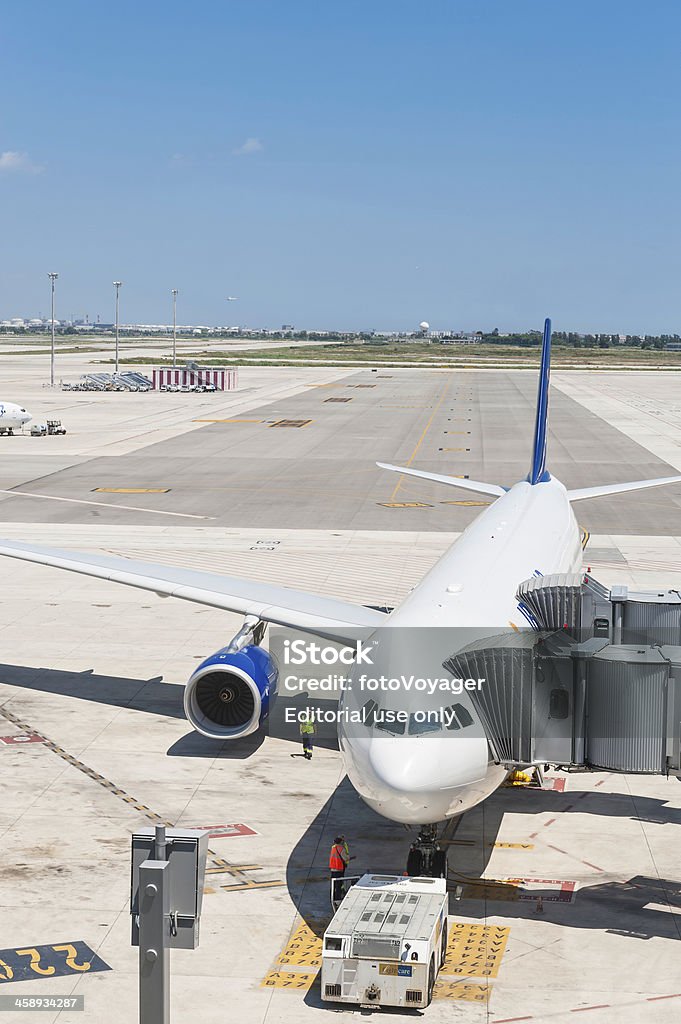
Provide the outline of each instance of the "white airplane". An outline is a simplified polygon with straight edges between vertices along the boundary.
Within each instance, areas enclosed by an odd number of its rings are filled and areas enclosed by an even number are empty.
[[[581,564],[581,535],[570,504],[578,500],[681,481],[681,476],[568,490],[546,468],[551,326],[545,321],[532,458],[529,477],[509,487],[380,464],[388,470],[492,496],[497,500],[477,517],[397,609],[389,613],[270,584],[113,557],[82,554],[0,540],[0,554],[96,577],[242,614],[245,623],[227,647],[206,659],[192,675],[185,690],[185,710],[191,725],[205,736],[221,740],[241,738],[260,729],[266,719],[277,682],[277,666],[261,642],[267,623],[287,626],[354,647],[359,632],[373,638],[371,676],[397,677],[412,670],[422,677],[444,678],[443,662],[469,639],[525,626],[515,595],[519,584],[533,576],[577,571]],[[362,798],[380,814],[394,821],[431,827],[484,801],[504,780],[508,770],[493,762],[482,727],[466,692],[457,698],[455,730],[443,727],[425,736],[422,726],[413,727],[410,715],[428,706],[437,711],[444,704],[441,690],[431,694],[403,692],[376,695],[374,711],[382,711],[381,704],[407,712],[407,726],[378,728],[371,714],[363,725],[350,727],[341,716],[338,739],[347,774]],[[340,711],[361,710],[373,696],[360,689],[361,674],[366,671],[356,658],[350,687],[341,694]]]
[[[0,402],[0,433],[7,433],[12,436],[14,429],[20,428],[32,419],[32,417],[25,408],[13,403]]]

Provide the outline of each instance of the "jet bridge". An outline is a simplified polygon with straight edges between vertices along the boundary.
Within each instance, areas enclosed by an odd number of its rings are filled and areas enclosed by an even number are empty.
[[[518,587],[518,603],[533,629],[484,638],[467,646],[447,660],[444,666],[457,677],[485,678],[483,688],[470,694],[484,727],[494,760],[511,768],[521,765],[544,764],[650,774],[681,775],[681,596],[678,591],[640,592],[619,586],[608,589],[588,575],[565,575],[532,578]]]

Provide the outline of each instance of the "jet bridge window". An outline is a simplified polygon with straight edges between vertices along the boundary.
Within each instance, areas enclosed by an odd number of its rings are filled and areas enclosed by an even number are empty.
[[[551,690],[550,695],[549,715],[550,719],[563,720],[569,716],[569,692],[564,689],[558,688]]]

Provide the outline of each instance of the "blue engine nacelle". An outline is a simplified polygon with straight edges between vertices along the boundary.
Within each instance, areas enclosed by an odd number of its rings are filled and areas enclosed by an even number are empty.
[[[193,673],[185,689],[184,702],[186,717],[195,729],[209,738],[222,739],[234,739],[246,736],[256,731],[268,716],[271,698],[275,697],[278,673],[273,660],[267,651],[256,645],[246,645],[240,651],[230,652],[226,648],[210,656]]]

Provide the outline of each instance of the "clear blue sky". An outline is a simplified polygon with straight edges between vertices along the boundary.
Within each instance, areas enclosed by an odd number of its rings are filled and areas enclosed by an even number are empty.
[[[433,327],[535,328],[550,314],[557,329],[681,333],[681,60],[681,4],[676,0],[421,0],[204,0],[200,2],[27,0],[5,5],[0,25],[3,102],[0,117],[0,317],[48,312],[48,269],[60,272],[57,315],[113,316],[113,279],[122,278],[122,321],[168,322],[171,287],[178,287],[180,322],[355,328],[412,328],[425,317]]]

